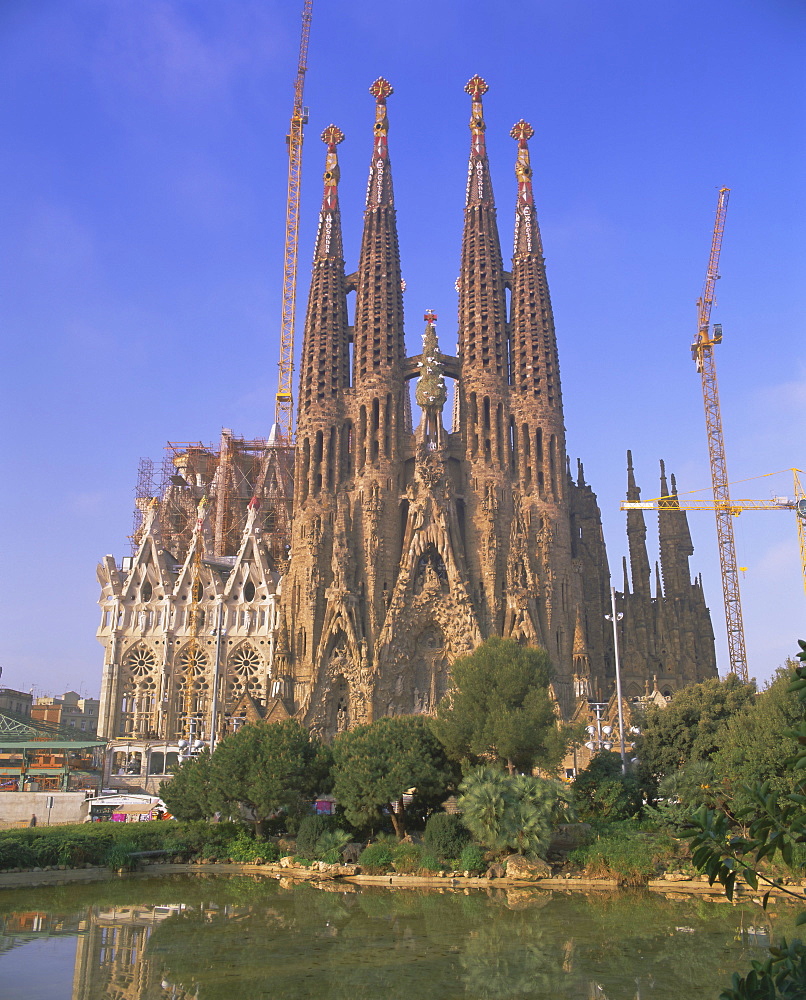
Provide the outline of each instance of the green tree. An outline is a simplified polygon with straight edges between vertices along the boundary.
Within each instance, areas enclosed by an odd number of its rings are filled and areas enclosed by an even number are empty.
[[[207,819],[220,807],[220,800],[212,780],[211,758],[209,751],[205,750],[198,755],[187,760],[176,768],[171,779],[160,783],[159,794],[172,814],[179,820],[190,820]]]
[[[441,745],[431,732],[424,716],[382,717],[371,724],[356,727],[339,735],[333,743],[333,767],[334,793],[349,823],[359,827],[380,821],[384,810],[389,812],[397,837],[401,840],[405,835],[405,813],[401,796],[411,788],[415,789],[412,807],[428,804],[443,796],[454,777],[452,768]]]
[[[790,689],[798,662],[790,659],[777,672],[771,683],[756,698],[753,702],[727,721],[720,734],[720,748],[713,757],[715,778],[722,788],[724,794],[732,799],[736,808],[746,804],[742,786],[767,782],[770,790],[783,799],[797,789],[797,776],[784,762],[797,751],[797,740],[788,734],[799,722],[800,714],[798,700],[792,698]]]
[[[431,722],[432,729],[453,759],[477,763],[494,761],[505,765],[512,775],[516,769],[530,771],[536,764],[553,771],[565,753],[571,734],[570,727],[558,727],[553,703],[549,693],[551,666],[546,650],[533,647],[524,647],[512,640],[493,637],[481,645],[469,656],[457,659],[452,666],[450,690],[438,706],[436,718]]]
[[[588,766],[576,776],[572,788],[579,807],[581,818],[610,821],[631,818],[641,811],[643,799],[639,783],[634,776],[622,774],[622,764],[620,754],[610,751],[601,751],[592,758]]]
[[[727,721],[753,703],[756,693],[755,684],[744,684],[735,675],[731,674],[723,680],[712,678],[704,682],[686,687],[677,692],[665,708],[650,707],[641,725],[641,735],[637,738],[635,747],[639,762],[639,779],[652,794],[661,778],[676,772],[692,761],[710,759],[721,745],[721,730]]]
[[[212,781],[217,794],[226,803],[246,805],[253,813],[256,836],[262,837],[264,821],[282,809],[295,809],[299,802],[325,789],[329,771],[329,752],[308,729],[295,720],[287,720],[279,723],[258,722],[244,726],[220,742],[211,759]]]
[[[548,847],[553,827],[560,819],[568,819],[570,794],[567,788],[557,781],[524,775],[508,775],[498,767],[478,766],[470,772],[460,786],[461,795],[458,802],[464,824],[478,842],[495,851],[514,851],[529,856],[543,856]]]
[[[742,875],[752,888],[775,886],[781,892],[795,895],[767,872],[760,872],[761,863],[779,853],[787,866],[795,865],[794,847],[806,843],[806,642],[799,640],[799,664],[787,691],[796,696],[797,724],[786,735],[795,740],[796,752],[783,763],[796,789],[783,797],[766,781],[743,787],[746,803],[733,813],[723,808],[710,809],[704,806],[691,816],[697,832],[692,835],[692,855],[694,864],[708,875],[711,884],[719,880],[728,898],[732,899],[737,877]],[[719,1000],[798,1000],[806,995],[806,945],[797,939],[789,943],[784,940],[770,948],[770,956],[764,961],[752,961],[750,973],[745,978],[735,973],[731,988],[722,992]],[[806,923],[806,910],[798,916],[797,924]],[[762,901],[766,908],[768,891]]]

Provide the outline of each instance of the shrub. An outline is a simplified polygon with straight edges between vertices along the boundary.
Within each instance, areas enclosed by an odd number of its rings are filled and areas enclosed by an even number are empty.
[[[575,849],[569,856],[571,861],[582,866],[589,875],[614,878],[624,883],[644,883],[654,874],[661,858],[670,856],[674,845],[672,838],[661,836],[654,837],[641,831],[615,830],[612,834],[601,837],[592,844]]]
[[[423,875],[435,874],[442,870],[442,866],[437,858],[432,853],[424,853],[420,860],[420,873],[425,874]]]
[[[573,789],[582,819],[593,821],[602,820],[608,822],[627,819],[638,815],[641,811],[643,799],[639,784],[632,775],[623,775],[620,754],[610,751],[601,751],[592,758],[587,768],[579,773],[573,783]]]
[[[376,842],[367,846],[362,852],[359,858],[359,863],[363,872],[367,874],[382,874],[389,870],[393,861],[393,854],[388,844],[380,842]]]
[[[549,845],[552,827],[569,813],[570,791],[559,782],[525,775],[509,776],[499,769],[491,767],[477,767],[470,772],[460,786],[461,796],[458,803],[463,810],[463,822],[477,842],[496,851],[516,851],[528,856],[543,856]]]
[[[318,857],[316,850],[317,843],[323,834],[333,828],[329,817],[317,815],[306,815],[299,824],[296,841],[296,851],[297,855],[311,859]]]
[[[463,871],[469,871],[475,873],[486,871],[487,865],[485,855],[481,848],[477,844],[467,843],[461,852],[459,868]]]
[[[129,869],[133,868],[135,863],[130,855],[137,850],[137,845],[132,841],[121,841],[108,847],[105,853],[104,860],[104,864],[109,867],[116,870]]]
[[[258,841],[245,830],[241,830],[235,838],[227,843],[228,856],[232,861],[242,863],[270,863],[279,859],[279,851],[273,843],[262,840]]]
[[[184,859],[205,858],[220,860],[254,861],[259,858],[268,861],[278,860],[280,853],[275,842],[255,841],[240,824],[229,822],[213,824],[204,821],[170,822],[153,822],[125,824],[111,822],[6,831],[0,832],[0,869],[16,867],[27,868],[57,865],[108,864],[107,854],[114,847],[124,843],[127,852],[136,851],[162,850]]]
[[[315,857],[325,860],[329,857],[335,855],[337,860],[329,863],[336,863],[341,860],[341,852],[350,839],[350,835],[342,829],[331,829],[324,832],[318,839],[315,846]]]
[[[463,848],[470,841],[470,835],[459,816],[453,815],[443,812],[436,812],[427,820],[423,839],[425,844],[433,854],[442,859],[455,858],[459,856]]]
[[[420,870],[423,853],[422,845],[404,842],[395,847],[393,854],[393,858],[395,870],[400,874],[414,874]]]

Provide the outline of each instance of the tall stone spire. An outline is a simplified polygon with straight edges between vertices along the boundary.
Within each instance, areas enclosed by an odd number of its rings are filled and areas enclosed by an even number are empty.
[[[348,322],[341,222],[338,198],[339,169],[337,147],[344,137],[340,129],[331,124],[321,135],[327,146],[323,197],[315,248],[311,285],[304,334],[300,383],[299,420],[304,428],[306,415],[325,400],[336,398],[349,384]]]
[[[691,577],[688,559],[694,552],[685,512],[679,509],[675,479],[672,475],[671,493],[668,486],[664,462],[660,462],[661,474],[660,479],[661,497],[673,497],[673,508],[659,511],[659,541],[661,570],[663,579],[664,595],[668,598],[679,598],[688,594],[691,584]]]
[[[396,373],[405,357],[403,318],[402,281],[388,144],[388,122],[385,99],[393,93],[391,85],[380,77],[369,89],[376,99],[373,152],[369,176],[363,234],[356,283],[354,350],[354,384],[358,386],[373,381],[374,376]]]
[[[647,553],[646,540],[647,531],[643,514],[640,510],[628,510],[627,515],[627,529],[632,587],[633,592],[640,601],[648,602],[651,596],[650,587],[651,571]],[[640,502],[640,488],[636,486],[631,451],[627,450],[627,476],[628,480],[627,497],[628,502]]]
[[[495,376],[506,384],[508,377],[505,284],[493,193],[486,150],[482,97],[489,87],[481,77],[475,75],[464,88],[472,99],[471,140],[462,249],[462,262],[459,283],[459,352],[464,371]]]
[[[510,135],[519,142],[515,171],[518,183],[512,277],[512,357],[511,364],[513,389],[531,395],[547,409],[562,412],[558,357],[553,314],[546,275],[542,244],[534,201],[528,141],[534,134],[533,126],[521,119],[512,129]]]
[[[512,276],[510,360],[511,398],[517,421],[512,433],[517,440],[520,477],[523,486],[538,493],[544,499],[562,499],[563,483],[559,472],[565,464],[565,440],[556,335],[534,198],[528,140],[535,134],[532,126],[522,119],[513,126],[510,135],[519,143],[515,170],[518,186],[516,208]]]

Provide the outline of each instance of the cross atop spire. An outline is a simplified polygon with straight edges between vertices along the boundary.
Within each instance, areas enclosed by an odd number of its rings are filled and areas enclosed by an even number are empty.
[[[379,77],[369,88],[369,92],[376,98],[379,103],[383,103],[386,97],[390,96],[393,92],[393,88],[389,82],[383,77]]]
[[[465,91],[473,97],[474,101],[480,102],[481,96],[487,92],[489,88],[485,80],[477,74],[469,80],[465,87]]]
[[[322,141],[329,146],[334,146],[340,143],[344,140],[344,133],[336,126],[331,123],[323,132],[321,136]]]

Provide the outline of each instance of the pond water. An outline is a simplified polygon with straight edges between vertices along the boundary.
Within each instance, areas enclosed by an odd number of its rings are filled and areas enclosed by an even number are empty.
[[[27,1000],[235,1000],[321,998],[336,1000],[420,1000],[543,998],[554,1000],[714,1000],[736,970],[748,969],[750,959],[763,957],[771,935],[791,935],[796,909],[778,903],[767,913],[751,902],[733,905],[724,900],[670,899],[647,893],[568,893],[528,888],[459,890],[358,887],[337,883],[306,884],[251,876],[182,876],[24,890],[4,890],[0,896],[0,999]]]

